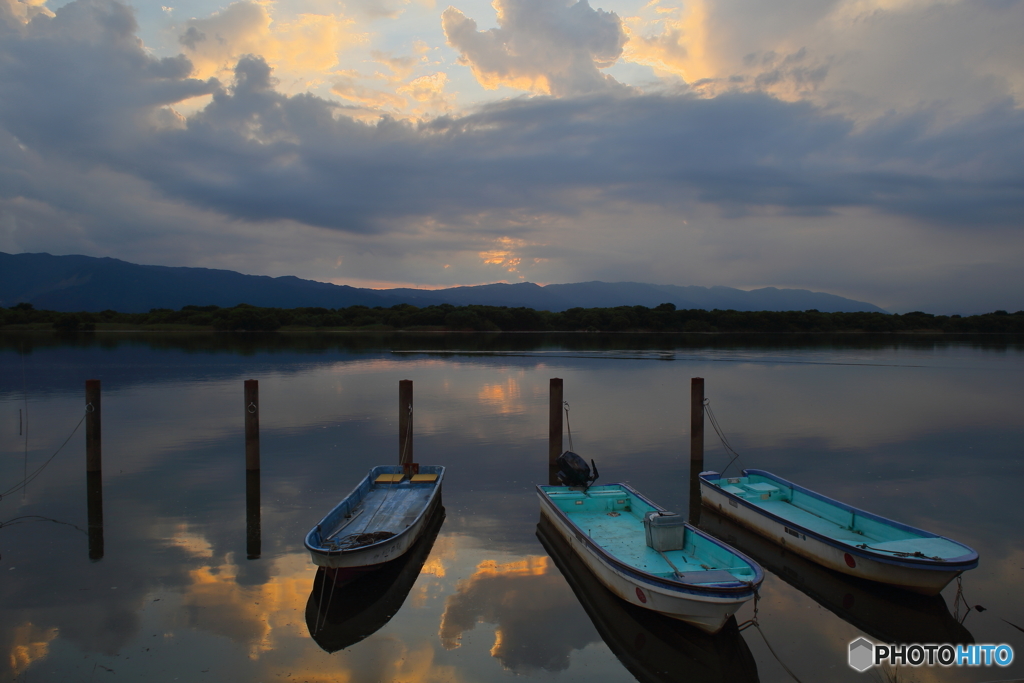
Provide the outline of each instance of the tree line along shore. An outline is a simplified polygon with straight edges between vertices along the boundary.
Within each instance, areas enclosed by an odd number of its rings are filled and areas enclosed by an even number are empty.
[[[10,308],[0,308],[0,328],[7,330],[53,330],[61,332],[119,330],[314,331],[362,331],[601,332],[766,333],[1024,333],[1024,310],[1011,313],[1000,310],[975,316],[935,315],[922,312],[905,313],[792,311],[678,310],[671,302],[651,308],[640,306],[622,306],[610,308],[574,308],[559,312],[485,305],[457,306],[446,304],[419,308],[406,304],[389,307],[352,306],[345,308],[264,308],[243,304],[232,307],[186,306],[179,310],[153,309],[146,313],[122,313],[111,310],[73,313],[37,310],[30,304],[22,303]]]

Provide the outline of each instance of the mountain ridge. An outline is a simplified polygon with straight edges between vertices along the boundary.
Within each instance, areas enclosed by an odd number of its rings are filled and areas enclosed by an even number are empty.
[[[375,290],[302,279],[292,275],[278,277],[247,275],[230,270],[174,266],[140,265],[114,258],[77,255],[56,256],[45,253],[0,254],[0,306],[9,307],[24,302],[41,309],[70,312],[112,310],[123,312],[144,312],[156,308],[179,309],[186,305],[213,305],[228,307],[243,303],[264,307],[292,308],[303,307],[342,308],[355,305],[388,307],[404,303],[422,307],[442,304],[523,307],[560,312],[572,308],[604,308],[641,305],[651,307],[670,302],[680,309],[731,309],[741,311],[776,311],[816,309],[825,312],[887,311],[870,303],[810,290],[768,287],[748,291],[724,286],[684,286],[626,282],[611,283],[599,281],[542,285],[531,283],[497,283],[432,290],[405,288]]]

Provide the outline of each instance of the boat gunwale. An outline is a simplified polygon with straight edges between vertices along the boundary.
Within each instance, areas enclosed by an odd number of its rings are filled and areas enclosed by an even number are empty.
[[[759,475],[846,511],[903,531],[914,533],[926,538],[941,538],[969,551],[967,554],[947,559],[936,560],[929,558],[900,557],[847,544],[778,515],[726,490],[721,486],[714,483],[708,475],[717,475],[719,482],[726,476],[716,471],[710,470],[699,473],[701,482],[713,487],[717,493],[737,502],[765,517],[802,533],[835,548],[859,557],[897,566],[936,571],[964,571],[978,567],[979,555],[975,550],[955,540],[860,509],[794,483],[767,471],[756,469],[743,469],[743,476]]]
[[[307,534],[304,540],[305,548],[312,553],[326,557],[334,557],[347,554],[352,555],[365,552],[397,541],[416,528],[423,516],[433,509],[436,503],[445,472],[445,467],[438,465],[428,466],[438,468],[438,477],[432,484],[432,490],[426,502],[414,520],[404,529],[394,535],[376,542],[355,548],[334,550],[311,544],[310,539],[324,521],[336,510],[357,493],[362,486],[376,474],[387,473],[383,470],[401,468],[401,465],[380,465],[372,467],[369,472],[352,490],[327,512]],[[372,490],[374,481],[369,481]]]
[[[546,489],[555,488],[568,488],[563,486],[535,485],[543,501],[569,528],[577,531],[577,539],[581,540],[589,550],[597,554],[600,560],[635,579],[677,592],[714,597],[732,598],[739,596],[745,600],[754,595],[763,581],[764,575],[760,565],[743,553],[687,522],[685,526],[690,531],[745,561],[754,571],[754,578],[749,581],[735,579],[739,586],[717,586],[684,582],[657,576],[620,560],[599,545],[556,505],[547,493]],[[647,498],[627,484],[620,482],[601,486],[619,486],[660,512],[668,512],[668,510]]]

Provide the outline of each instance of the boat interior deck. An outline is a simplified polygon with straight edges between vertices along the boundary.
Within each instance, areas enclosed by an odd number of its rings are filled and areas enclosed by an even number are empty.
[[[373,482],[358,500],[353,500],[347,514],[330,515],[321,529],[322,546],[329,548],[348,536],[381,532],[398,534],[412,524],[423,511],[435,489],[434,481],[411,481],[406,479],[398,482]]]
[[[921,535],[857,513],[760,475],[745,477],[735,477],[719,480],[720,488],[780,518],[791,521],[793,525],[852,546],[866,545],[871,549],[892,553],[919,553],[934,559],[946,559],[963,556],[966,551],[964,547],[943,537]]]
[[[643,517],[654,508],[622,489],[610,486],[593,486],[586,493],[564,487],[544,487],[549,497],[584,533],[618,560],[656,576],[700,584],[717,584],[751,580],[755,572],[745,561],[718,545],[686,529],[682,548],[660,552],[647,545]]]

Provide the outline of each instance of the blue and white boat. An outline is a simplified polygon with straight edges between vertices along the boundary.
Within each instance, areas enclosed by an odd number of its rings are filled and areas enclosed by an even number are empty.
[[[858,509],[805,488],[762,470],[747,469],[739,477],[723,477],[717,472],[709,471],[700,473],[702,503],[757,533],[821,565],[845,574],[886,584],[928,595],[936,595],[954,578],[978,565],[978,554],[967,546],[947,538]]]
[[[404,554],[418,539],[435,509],[440,505],[442,484],[445,468],[441,466],[419,466],[418,473],[406,473],[401,465],[374,467],[358,486],[325,516],[306,536],[305,545],[316,565],[332,569],[358,571],[373,569]]]
[[[763,579],[763,571],[754,561],[687,523],[681,516],[667,511],[624,483],[589,487],[537,486],[541,512],[604,586],[620,598],[634,605],[692,624],[709,633],[717,633],[742,604],[754,597]]]

